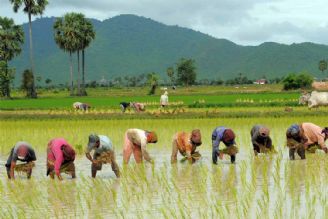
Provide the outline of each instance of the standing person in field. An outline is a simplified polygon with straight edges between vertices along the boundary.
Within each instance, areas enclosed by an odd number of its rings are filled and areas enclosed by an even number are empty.
[[[74,178],[76,177],[75,170],[74,159],[75,161],[75,152],[73,148],[71,146],[65,139],[61,138],[56,138],[49,141],[47,149],[47,177],[49,174],[51,178],[54,179],[55,175],[57,176],[59,180],[63,180],[60,173],[63,172],[70,175]]]
[[[274,148],[272,144],[272,141],[269,135],[270,135],[270,129],[262,125],[256,125],[251,129],[250,136],[251,134],[251,139],[255,156],[257,156],[259,152],[260,153],[275,152]]]
[[[124,164],[128,164],[131,154],[133,153],[136,163],[141,163],[143,159],[143,158],[147,161],[151,163],[153,163],[153,161],[146,149],[146,145],[149,143],[157,143],[157,136],[155,132],[153,131],[147,131],[139,129],[128,129],[125,134],[124,140],[123,153],[123,158]]]
[[[134,110],[134,111],[138,113],[144,111],[145,111],[145,105],[141,103],[135,102],[131,102],[130,105]]]
[[[16,143],[14,147],[12,148],[9,156],[5,165],[7,171],[7,175],[9,179],[15,179],[14,172],[15,171],[21,172],[25,172],[27,175],[27,177],[29,180],[32,174],[32,168],[35,166],[34,161],[36,161],[36,156],[34,151],[32,147],[29,143],[22,141]],[[17,161],[21,162],[21,164],[17,164]]]
[[[289,147],[289,156],[291,160],[295,160],[295,152],[297,152],[301,159],[305,159],[305,151],[307,151],[314,154],[316,149],[320,149],[327,153],[328,151],[327,146],[324,144],[328,136],[328,127],[322,128],[312,123],[301,123],[300,125],[294,124],[287,129],[286,133],[287,143],[287,147]]]
[[[166,90],[162,96],[161,94],[160,100],[160,104],[163,109],[165,107],[168,106],[168,93]]]
[[[95,178],[98,170],[99,172],[102,168],[102,164],[111,164],[112,169],[117,177],[119,178],[120,176],[120,171],[116,161],[115,156],[114,149],[111,141],[108,137],[103,135],[91,134],[90,136],[89,134],[89,139],[88,144],[86,150],[86,157],[92,162],[91,169],[91,173],[93,178]],[[93,151],[94,149],[93,158],[89,152]]]
[[[213,164],[217,164],[217,157],[219,156],[220,159],[223,159],[223,155],[226,154],[230,155],[231,161],[231,163],[234,163],[236,158],[236,154],[238,153],[238,148],[236,147],[235,138],[235,134],[232,130],[232,129],[221,126],[216,128],[215,128],[212,133],[212,158]],[[225,149],[221,150],[219,150],[219,146],[221,141],[223,142],[226,147]]]
[[[196,150],[202,143],[201,137],[201,133],[199,129],[193,129],[191,133],[183,132],[179,132],[174,135],[172,143],[172,149],[171,162],[172,164],[177,162],[177,157],[178,151],[179,151],[181,155],[188,159],[189,163],[194,163],[195,161],[200,159],[201,157],[200,153]]]
[[[122,102],[121,101],[120,106],[122,113],[123,113],[129,108],[131,104],[128,102]]]

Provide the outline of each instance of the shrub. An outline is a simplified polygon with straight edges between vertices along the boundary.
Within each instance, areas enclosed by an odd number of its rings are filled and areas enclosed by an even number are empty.
[[[303,88],[310,88],[313,81],[313,77],[309,74],[308,73],[304,73],[298,74],[293,73],[289,74],[284,78],[282,82],[283,84],[283,89],[285,90],[289,90]]]

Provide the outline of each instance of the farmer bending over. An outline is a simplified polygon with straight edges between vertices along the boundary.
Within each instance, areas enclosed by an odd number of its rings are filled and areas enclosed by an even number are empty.
[[[299,125],[298,124],[294,124],[287,129],[286,135],[287,141],[287,145],[289,148],[289,156],[291,160],[295,160],[295,150],[301,158],[301,159],[305,159],[305,150],[311,153],[315,153],[315,149],[322,149],[326,154],[328,151],[326,144],[325,146],[325,141],[328,135],[328,129],[327,127],[323,129],[320,127],[312,123],[303,123]]]
[[[24,172],[27,174],[27,178],[30,179],[32,172],[32,168],[35,166],[34,161],[36,161],[36,158],[35,153],[30,144],[26,142],[20,141],[22,142],[17,142],[15,146],[12,148],[6,164],[7,175],[9,179],[13,179],[15,178],[14,174],[14,170],[18,171],[19,172]],[[20,164],[16,164],[17,162],[18,161],[23,162]]]
[[[89,137],[89,141],[86,150],[86,157],[92,162],[91,169],[92,177],[95,178],[98,171],[102,169],[102,164],[111,164],[112,169],[117,177],[120,177],[120,173],[119,168],[115,159],[115,155],[114,150],[112,143],[108,137],[103,135],[91,134]],[[93,156],[92,158],[90,153],[93,149],[94,151]]]
[[[75,171],[75,167],[74,163],[75,157],[75,153],[74,149],[70,146],[66,140],[62,138],[56,138],[51,140],[48,144],[47,151],[47,177],[49,174],[52,179],[54,179],[55,174],[57,176],[59,180],[62,180],[60,173],[63,172],[72,176],[72,178],[76,178]]]
[[[235,139],[235,135],[233,131],[231,129],[221,126],[216,128],[215,128],[213,132],[212,133],[212,160],[214,164],[217,164],[217,157],[218,155],[220,159],[223,159],[223,154],[227,154],[230,155],[231,161],[231,163],[234,163],[236,158],[236,154],[238,153],[238,149],[236,146]],[[222,150],[219,150],[219,146],[221,141],[225,144],[226,148]]]
[[[136,163],[141,163],[143,158],[147,161],[151,163],[153,162],[152,158],[149,155],[146,149],[147,142],[148,143],[156,143],[157,141],[157,136],[155,132],[151,131],[147,131],[139,129],[128,129],[125,134],[124,140],[123,153],[123,158],[124,164],[128,164],[131,155],[133,152]]]
[[[134,111],[138,113],[144,111],[145,111],[145,105],[141,103],[133,102],[129,104],[131,105],[130,106],[134,109]]]
[[[126,102],[121,102],[120,105],[122,113],[124,113],[126,110],[127,109],[130,107],[130,103]]]
[[[181,155],[188,159],[189,163],[194,163],[195,161],[200,159],[201,155],[198,151],[196,151],[197,147],[201,145],[202,144],[201,137],[201,133],[199,129],[195,129],[190,133],[183,132],[179,132],[174,135],[172,145],[172,149],[171,162],[172,164],[177,162],[177,157],[178,151],[179,151]]]
[[[270,134],[270,130],[266,127],[262,125],[255,125],[251,130],[250,135],[251,133],[251,138],[253,146],[253,148],[255,156],[257,156],[258,153],[262,153],[273,152],[275,151],[273,145],[272,146],[272,141],[269,135]]]

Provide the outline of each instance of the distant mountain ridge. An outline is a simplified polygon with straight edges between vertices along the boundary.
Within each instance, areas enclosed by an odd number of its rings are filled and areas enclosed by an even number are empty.
[[[270,42],[264,43],[258,46],[242,46],[225,39],[218,39],[194,30],[177,26],[168,26],[148,18],[132,15],[120,15],[100,22],[95,19],[90,19],[94,25],[96,32],[96,38],[86,51],[86,80],[98,80],[102,78],[111,79],[118,76],[131,75],[153,72],[157,72],[161,75],[162,79],[166,79],[166,68],[173,65],[182,57],[196,59],[198,79],[230,79],[242,73],[253,79],[265,76],[269,78],[279,77],[291,72],[308,71],[316,76],[323,77],[318,68],[318,61],[328,57],[328,46],[314,43],[304,43],[287,45]],[[41,18],[34,21],[33,26],[34,55],[37,75],[41,75],[43,81],[48,77],[56,83],[64,83],[69,81],[69,67],[68,54],[60,50],[55,43],[53,37],[53,25],[55,18]],[[21,80],[21,72],[29,66],[28,49],[28,24],[23,24],[26,38],[22,54],[11,61],[11,66],[16,68],[16,84]],[[75,68],[74,72],[77,77],[77,69]]]

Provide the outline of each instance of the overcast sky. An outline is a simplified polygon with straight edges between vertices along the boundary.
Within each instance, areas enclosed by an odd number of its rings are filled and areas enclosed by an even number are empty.
[[[49,4],[43,16],[61,16],[67,12],[82,12],[88,17],[104,20],[120,14],[134,14],[147,17],[169,25],[177,25],[190,28],[208,34],[217,38],[224,38],[243,45],[257,45],[269,41],[289,44],[303,42],[312,42],[328,44],[328,3],[324,0],[49,0]],[[18,23],[22,23],[27,21],[27,16],[21,13],[16,14],[13,12],[8,0],[0,0],[0,16],[12,17]]]

